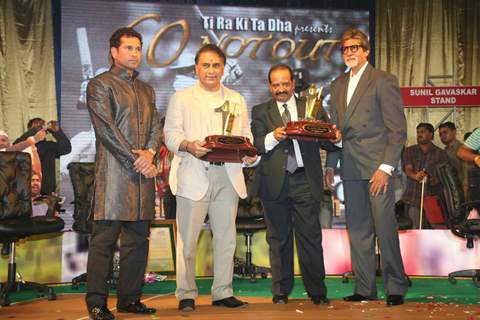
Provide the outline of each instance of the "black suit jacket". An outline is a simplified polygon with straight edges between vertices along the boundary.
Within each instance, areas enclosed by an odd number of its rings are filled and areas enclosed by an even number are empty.
[[[273,99],[265,103],[253,107],[252,112],[252,121],[251,126],[254,139],[254,144],[261,156],[261,160],[256,171],[256,174],[249,191],[252,195],[256,195],[262,199],[272,201],[277,199],[281,192],[286,174],[286,168],[289,144],[288,140],[281,141],[279,144],[267,153],[265,147],[265,136],[277,128],[284,126],[276,101]],[[298,141],[309,185],[314,198],[320,201],[323,196],[323,175],[320,157],[320,146],[328,151],[333,151],[338,149],[329,141],[321,142],[312,142]],[[305,99],[297,99],[297,112],[299,119],[305,115]]]

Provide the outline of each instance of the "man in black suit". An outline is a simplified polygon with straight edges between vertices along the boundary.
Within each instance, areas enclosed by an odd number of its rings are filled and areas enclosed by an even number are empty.
[[[293,94],[295,87],[292,71],[288,65],[280,64],[271,68],[268,75],[269,85],[273,99],[252,108],[252,130],[255,146],[261,155],[261,159],[257,169],[251,192],[260,198],[264,208],[267,227],[267,239],[270,250],[270,261],[272,269],[272,291],[274,304],[286,304],[293,287],[293,231],[294,229],[300,266],[306,291],[314,304],[328,304],[327,289],[324,282],[325,273],[324,266],[321,229],[318,217],[323,191],[322,171],[319,150],[320,146],[333,151],[336,147],[330,142],[305,142],[287,139],[285,128],[287,121],[294,121],[305,116],[305,99],[297,100]]]
[[[350,239],[352,264],[356,279],[356,287],[353,295],[345,297],[346,302],[377,299],[375,238],[377,238],[382,257],[383,280],[388,306],[403,304],[403,298],[407,290],[408,284],[405,275],[400,251],[398,234],[394,208],[395,202],[394,191],[390,184],[392,172],[399,162],[401,152],[406,140],[406,121],[403,109],[403,105],[397,79],[391,74],[378,70],[369,65],[367,59],[370,52],[368,37],[359,29],[352,29],[345,32],[342,37],[342,54],[345,64],[350,68],[350,72],[340,75],[331,85],[332,116],[343,136],[341,152],[329,153],[327,157],[326,183],[331,189],[333,182],[333,170],[336,166],[339,158],[344,189],[347,227]]]

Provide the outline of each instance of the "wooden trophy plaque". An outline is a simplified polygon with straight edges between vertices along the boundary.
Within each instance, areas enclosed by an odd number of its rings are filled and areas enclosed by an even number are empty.
[[[291,121],[286,124],[286,133],[288,138],[304,141],[309,141],[332,140],[336,138],[336,131],[331,123],[321,121],[316,119],[322,103],[321,95],[323,87],[317,90],[315,84],[311,84],[307,91],[306,98],[306,107],[305,118],[298,121]]]
[[[238,105],[227,100],[223,105],[215,110],[217,112],[222,112],[224,125],[223,127],[224,135],[210,135],[205,138],[206,143],[204,147],[213,150],[200,159],[207,161],[214,162],[220,162],[241,163],[244,156],[255,156],[258,152],[247,137],[239,136],[233,136],[232,131],[234,119],[240,115]]]

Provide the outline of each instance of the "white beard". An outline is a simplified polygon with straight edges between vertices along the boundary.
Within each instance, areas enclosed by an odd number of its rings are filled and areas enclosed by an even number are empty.
[[[355,68],[358,64],[359,62],[357,57],[352,57],[345,61],[345,64],[350,68]]]

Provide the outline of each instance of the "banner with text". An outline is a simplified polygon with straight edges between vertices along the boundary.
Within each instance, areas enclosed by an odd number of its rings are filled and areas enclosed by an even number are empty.
[[[142,64],[139,70],[141,79],[149,83],[155,90],[157,107],[161,115],[165,114],[169,99],[175,91],[192,85],[197,81],[194,69],[194,55],[204,43],[214,43],[223,48],[227,55],[227,63],[222,81],[227,86],[239,92],[245,97],[249,110],[255,105],[266,101],[271,98],[268,88],[267,74],[270,67],[278,63],[287,63],[293,68],[301,85],[315,83],[317,87],[324,86],[324,106],[328,107],[329,95],[328,89],[330,82],[346,70],[340,51],[340,36],[347,28],[356,27],[369,34],[369,11],[328,10],[215,6],[183,5],[138,1],[65,0],[61,4],[62,30],[61,119],[62,127],[72,143],[72,152],[60,159],[61,194],[68,198],[65,202],[67,213],[72,211],[73,194],[67,166],[72,161],[93,162],[95,154],[95,137],[86,107],[85,92],[89,79],[107,70],[110,66],[108,59],[110,35],[120,26],[133,26],[143,37]]]
[[[454,106],[465,107],[480,106],[480,86],[450,86],[448,87],[405,87],[401,88],[404,105],[407,108],[423,107],[427,106],[432,107],[447,107]]]

